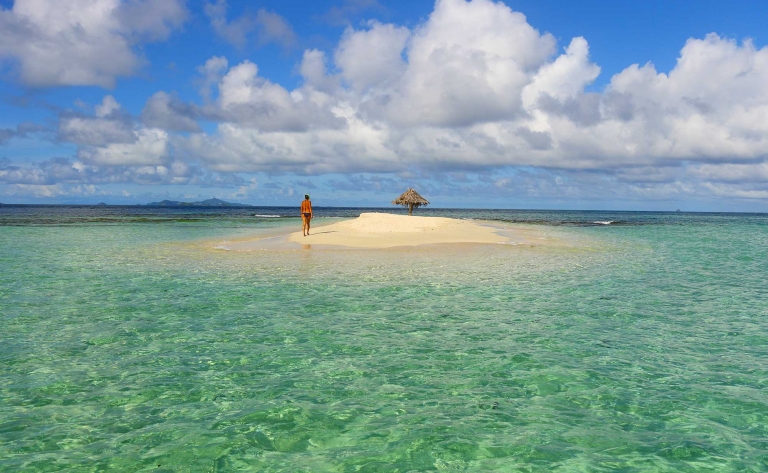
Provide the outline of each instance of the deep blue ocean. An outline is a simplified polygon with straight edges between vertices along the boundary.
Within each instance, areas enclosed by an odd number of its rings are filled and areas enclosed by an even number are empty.
[[[374,250],[219,251],[217,243],[300,229],[298,208],[168,208],[133,206],[1,206],[0,211],[0,471],[489,472],[768,472],[768,214],[437,209],[419,208],[416,215],[475,219],[541,236],[539,245],[445,245]],[[378,209],[316,208],[315,226]]]

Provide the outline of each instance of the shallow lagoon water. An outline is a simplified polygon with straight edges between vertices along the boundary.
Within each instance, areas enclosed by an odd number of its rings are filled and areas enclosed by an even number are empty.
[[[538,229],[557,245],[463,245],[371,251],[216,251],[216,242],[253,236],[295,223],[294,219],[252,217],[281,214],[277,209],[187,212],[101,209],[36,209],[5,207],[0,207],[0,367],[0,470],[17,471],[563,471],[765,471],[768,467],[768,284],[768,217],[764,215],[468,211],[433,211],[435,215],[492,219],[507,225]],[[353,216],[355,209],[328,213],[331,217]]]

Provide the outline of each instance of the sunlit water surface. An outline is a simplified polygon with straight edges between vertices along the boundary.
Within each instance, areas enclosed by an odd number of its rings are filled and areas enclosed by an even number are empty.
[[[421,214],[494,219],[498,224],[535,229],[554,244],[453,246],[368,251],[216,251],[215,242],[268,233],[298,223],[296,218],[253,217],[257,215],[292,215],[289,210],[139,210],[131,208],[39,208],[2,206],[0,218],[0,471],[126,471],[403,472],[412,471],[631,472],[768,471],[768,215],[475,211],[434,211]],[[329,217],[350,217],[360,209],[326,210]]]

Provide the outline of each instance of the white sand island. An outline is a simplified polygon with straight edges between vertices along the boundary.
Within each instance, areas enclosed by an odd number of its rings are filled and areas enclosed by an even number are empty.
[[[344,248],[381,249],[424,245],[461,243],[484,244],[513,243],[504,230],[472,221],[449,218],[399,215],[383,213],[362,213],[358,218],[325,225],[312,225],[311,234],[305,237],[300,231],[253,240],[229,242],[216,248],[240,251],[272,249],[315,248]]]
[[[497,229],[470,221],[439,217],[408,216],[382,213],[362,213],[358,218],[329,225],[313,228],[310,235],[305,237],[299,232],[289,235],[289,241],[302,244],[342,246],[360,248],[386,248],[404,246],[413,246],[446,243],[500,243],[508,241],[508,238],[498,234]]]

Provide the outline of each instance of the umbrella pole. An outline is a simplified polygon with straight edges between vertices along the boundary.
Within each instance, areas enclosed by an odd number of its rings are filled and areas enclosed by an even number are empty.
[[[411,203],[410,205],[409,203],[409,216],[412,216],[413,206],[415,206]]]

